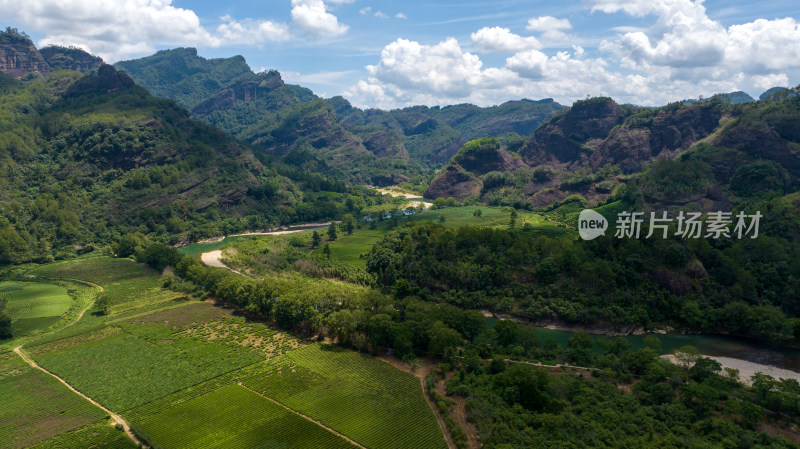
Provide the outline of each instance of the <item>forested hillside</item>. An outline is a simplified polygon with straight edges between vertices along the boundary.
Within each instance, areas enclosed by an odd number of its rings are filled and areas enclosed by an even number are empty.
[[[159,96],[172,99],[191,110],[192,115],[235,136],[273,152],[307,163],[306,167],[340,177],[350,182],[390,185],[416,178],[417,183],[453,155],[464,142],[485,135],[501,136],[521,142],[562,106],[549,99],[540,101],[515,101],[488,108],[471,105],[459,105],[442,108],[415,107],[390,111],[357,109],[341,96],[322,101],[306,88],[284,83],[277,71],[253,74],[241,57],[207,60],[198,56],[195,49],[164,50],[145,58],[117,63],[117,67],[126,71],[140,84]]]
[[[124,232],[142,232],[162,241],[177,242],[272,225],[331,218],[341,213],[336,203],[345,201],[343,184],[277,161],[273,157],[236,141],[216,129],[190,118],[186,111],[169,100],[156,99],[125,74],[105,64],[94,74],[82,76],[77,72],[63,71],[25,83],[0,73],[0,184],[0,201],[3,206],[0,212],[0,263],[65,257],[117,239]]]

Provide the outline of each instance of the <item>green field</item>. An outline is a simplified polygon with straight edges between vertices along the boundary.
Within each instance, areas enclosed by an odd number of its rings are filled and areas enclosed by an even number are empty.
[[[100,420],[104,422],[105,412],[75,394],[55,379],[27,365],[13,353],[13,357],[0,362],[0,427],[0,447],[7,448],[27,447],[57,435]]]
[[[165,449],[194,448],[248,449],[252,448],[319,449],[354,448],[346,440],[250,391],[238,385],[230,385],[206,395],[196,398],[155,414],[140,423],[138,427],[144,431],[152,442]]]
[[[42,366],[64,378],[78,389],[112,410],[123,411],[216,376],[266,359],[264,350],[225,338],[212,338],[200,332],[192,333],[188,322],[165,323],[159,320],[136,319],[119,322],[107,328],[30,348],[31,352]],[[198,316],[191,313],[194,307],[214,309],[210,304],[192,304],[184,307],[161,312],[181,315],[181,309],[187,309],[183,315],[187,317]],[[206,320],[213,323],[217,318],[211,314]],[[191,325],[203,324],[199,321]]]
[[[245,381],[244,385],[317,420],[363,445],[372,449],[446,448],[446,443],[433,413],[423,396],[419,379],[380,360],[351,351],[315,344],[290,352],[287,356],[288,361],[280,370],[255,376]]]
[[[136,449],[137,445],[132,442],[124,432],[109,425],[105,420],[96,423],[78,428],[78,429],[61,434],[33,446],[32,449],[101,449],[107,448],[120,449]]]
[[[45,329],[59,320],[64,313],[68,311],[73,301],[68,294],[67,289],[58,285],[38,283],[0,282],[0,301],[5,302],[4,311],[12,318],[16,336],[23,336],[40,329]]]
[[[110,305],[109,316],[114,316],[138,309],[155,306],[164,306],[179,294],[161,288],[160,273],[145,265],[136,263],[126,259],[114,258],[107,256],[98,256],[42,266],[30,271],[32,275],[45,278],[79,279],[103,286],[105,290],[103,294],[109,301]]]

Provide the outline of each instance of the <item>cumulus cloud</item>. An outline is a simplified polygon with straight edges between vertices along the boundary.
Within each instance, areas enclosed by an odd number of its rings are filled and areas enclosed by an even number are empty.
[[[569,37],[564,31],[572,28],[572,26],[568,19],[561,19],[550,16],[542,16],[529,19],[526,30],[542,32],[542,36],[547,39],[553,41],[560,41],[565,40]]]
[[[389,16],[381,11],[378,11],[374,13],[374,16],[380,18],[385,19],[389,17]]]
[[[516,52],[531,49],[537,49],[542,46],[535,37],[523,37],[510,32],[509,28],[495,27],[485,27],[471,34],[471,40],[480,47],[480,49],[486,52]]]
[[[400,13],[395,14],[395,18],[400,19],[406,19],[407,17],[404,13],[400,12]]]
[[[280,42],[289,40],[290,34],[288,25],[269,21],[261,21],[247,20],[243,22],[239,22],[233,19],[229,16],[222,16],[223,23],[217,27],[217,33],[219,38],[226,42],[257,45],[265,41]]]
[[[749,23],[734,25],[726,28],[720,23],[708,17],[703,1],[679,0],[595,0],[592,10],[610,13],[622,12],[636,17],[655,16],[657,21],[648,29],[625,32],[613,41],[604,41],[600,48],[616,55],[625,67],[647,71],[657,67],[671,69],[674,77],[702,79],[711,76],[722,78],[730,78],[740,74],[767,75],[793,67],[798,69],[800,57],[800,27],[793,17],[771,20],[759,19]]]
[[[348,31],[349,27],[343,24],[340,24],[337,17],[329,12],[322,0],[291,0],[292,7],[291,12],[292,21],[298,26],[311,35],[315,37],[332,37],[344,34]]]
[[[283,41],[288,39],[288,27],[284,24],[268,21],[247,20],[239,22],[227,16],[222,18],[222,22],[214,34],[202,26],[198,17],[192,10],[172,6],[171,0],[121,0],[113,2],[98,0],[27,0],[23,2],[0,0],[0,15],[19,24],[25,29],[44,30],[47,36],[38,42],[40,46],[49,44],[74,45],[98,55],[111,62],[136,55],[155,51],[156,45],[187,45],[203,47],[215,47],[231,44],[258,44],[269,41]]]
[[[550,16],[543,16],[529,19],[526,29],[533,31],[547,31],[571,29],[572,27],[568,19],[560,19]]]

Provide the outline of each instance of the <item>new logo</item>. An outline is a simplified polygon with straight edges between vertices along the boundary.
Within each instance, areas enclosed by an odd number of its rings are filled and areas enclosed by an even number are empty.
[[[579,214],[578,227],[580,237],[584,240],[591,240],[603,235],[604,235],[608,227],[608,222],[604,216],[593,210],[589,209],[585,209]]]

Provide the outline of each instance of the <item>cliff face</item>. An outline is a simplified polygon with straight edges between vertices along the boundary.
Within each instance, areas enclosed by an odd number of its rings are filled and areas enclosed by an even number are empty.
[[[15,33],[6,32],[0,34],[0,71],[8,74],[18,79],[30,73],[34,73],[40,75],[48,75],[50,72],[50,68],[29,38],[23,35]]]
[[[631,173],[641,170],[644,164],[658,157],[672,157],[687,149],[694,143],[710,134],[718,127],[722,114],[718,108],[709,105],[673,110],[663,110],[654,117],[639,124],[631,123],[613,130],[589,157],[589,166],[595,170],[606,164],[618,164],[624,173]]]
[[[467,172],[457,164],[451,164],[446,167],[434,180],[425,192],[424,197],[429,199],[453,197],[460,202],[471,196],[479,194],[481,190],[482,183],[479,179]]]
[[[99,69],[103,62],[101,58],[90,54],[78,48],[70,48],[58,46],[48,46],[39,50],[39,52],[52,71],[59,70],[73,70],[83,72],[90,72]]]
[[[542,165],[564,166],[579,159],[584,151],[584,147],[592,145],[594,139],[604,139],[613,128],[621,123],[625,117],[614,101],[609,98],[598,98],[577,103],[569,110],[557,119],[539,128],[525,145],[520,152],[524,161],[531,166]]]

